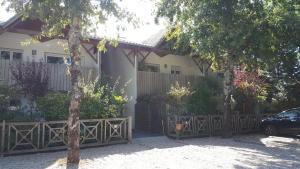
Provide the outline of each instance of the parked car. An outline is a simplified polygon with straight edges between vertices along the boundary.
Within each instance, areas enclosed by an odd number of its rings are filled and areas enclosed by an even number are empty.
[[[272,135],[284,134],[295,135],[300,135],[300,107],[297,108],[289,109],[281,112],[273,116],[263,119],[262,120],[260,124],[260,128],[264,131],[265,134],[269,136]]]

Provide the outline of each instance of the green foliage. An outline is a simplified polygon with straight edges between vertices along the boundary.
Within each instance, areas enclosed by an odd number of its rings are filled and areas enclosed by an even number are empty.
[[[118,84],[117,80],[112,88],[108,83],[97,79],[94,81],[82,82],[81,85],[83,92],[83,97],[81,101],[80,114],[81,119],[109,118],[120,117],[124,111],[124,107],[128,100],[124,92],[124,89],[117,89]],[[51,93],[44,97],[39,97],[37,100],[37,105],[40,112],[45,116],[45,120],[49,121],[52,120],[66,120],[68,116],[68,110],[71,98],[68,94],[64,93]]]
[[[95,81],[91,82],[82,83],[83,93],[84,93],[84,97],[82,100],[80,111],[81,111],[81,117],[84,118],[109,118],[118,117],[122,115],[124,111],[124,107],[128,100],[126,94],[125,96],[124,88],[118,89],[119,86],[118,79],[111,88],[108,82],[105,81],[105,79],[96,79]]]
[[[181,86],[177,81],[174,86],[173,84],[167,94],[167,103],[173,106],[177,109],[176,112],[180,113],[184,113],[186,107],[187,99],[191,94],[191,92],[192,94],[189,83],[187,86]]]
[[[237,111],[239,111],[241,113],[248,113],[246,114],[252,113],[250,114],[254,113],[254,107],[256,103],[258,103],[255,96],[250,93],[252,92],[248,92],[247,89],[248,88],[235,88],[233,94],[233,95],[235,102],[234,110]]]
[[[1,119],[5,119],[4,114],[6,114],[8,112],[8,108],[10,104],[9,103],[9,88],[5,85],[0,84],[0,105]]]
[[[8,85],[0,82],[0,120],[14,121],[19,119],[17,119],[21,113],[20,112],[20,104],[18,99],[17,98],[18,95],[17,95],[16,91],[11,89]],[[26,118],[23,119],[26,120]]]
[[[178,82],[173,86],[171,88],[166,99],[167,103],[174,107],[176,110],[171,111],[178,114],[183,114],[187,113],[192,114],[209,114],[216,113],[218,106],[218,100],[221,96],[220,95],[222,92],[222,84],[220,80],[213,76],[207,76],[202,79],[197,85],[193,86],[187,85],[189,86],[180,86]]]
[[[284,90],[282,93],[287,93],[286,97],[289,102],[293,102],[293,105],[300,102],[294,94],[299,93],[299,64],[299,51],[300,38],[299,40],[300,26],[299,0],[282,1],[278,0],[245,0],[241,1],[227,0],[160,0],[157,4],[157,17],[165,17],[169,20],[171,29],[166,39],[174,43],[173,48],[181,53],[189,54],[193,56],[197,56],[212,63],[212,69],[225,71],[225,78],[224,95],[227,96],[225,102],[225,115],[229,114],[228,112],[233,88],[231,83],[233,79],[231,75],[233,70],[233,65],[244,65],[249,70],[262,70],[267,72],[266,76],[270,78],[273,86],[281,85]]]
[[[139,20],[136,15],[130,12],[125,8],[118,4],[119,0],[97,1],[84,0],[66,1],[57,0],[33,1],[23,1],[7,0],[3,0],[1,5],[8,5],[8,10],[12,10],[24,19],[30,18],[31,19],[38,19],[44,23],[42,26],[42,32],[32,38],[36,39],[40,39],[43,37],[57,38],[58,37],[65,37],[65,32],[62,30],[68,29],[71,23],[74,16],[80,16],[81,20],[79,24],[83,31],[80,34],[83,36],[78,38],[86,38],[96,34],[98,28],[100,24],[104,24],[109,18],[115,21],[116,26],[116,30],[123,29],[130,23],[137,27]],[[109,40],[111,45],[115,45],[115,41],[113,39]],[[104,45],[99,45],[99,49],[105,50]],[[124,22],[117,22],[121,20]]]
[[[66,120],[68,116],[68,110],[70,102],[70,97],[68,94],[62,93],[50,93],[44,97],[38,97],[37,101],[37,105],[38,109],[44,116],[46,121],[57,120]]]
[[[208,77],[203,78],[203,80],[195,87],[195,91],[188,98],[187,102],[187,106],[188,112],[195,114],[212,114],[217,112],[218,104],[218,98],[221,98],[220,93],[222,93],[222,85],[218,79],[217,78],[208,76]]]
[[[157,6],[157,17],[167,17],[169,20],[173,29],[170,30],[169,39],[175,39],[176,43],[174,47],[182,51],[188,52],[213,62],[214,67],[222,70],[227,59],[236,64],[244,63],[249,68],[255,68],[259,67],[264,68],[272,65],[283,59],[280,56],[290,55],[293,59],[299,52],[299,38],[298,38],[300,22],[299,1],[295,0],[286,1],[270,0],[262,1],[258,0],[248,1],[236,1],[230,0],[226,1],[220,0],[200,0],[196,1],[192,0],[160,0]]]

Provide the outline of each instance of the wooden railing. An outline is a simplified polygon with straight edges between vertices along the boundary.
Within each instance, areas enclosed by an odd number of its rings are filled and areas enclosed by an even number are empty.
[[[50,90],[61,91],[69,91],[71,87],[71,83],[70,78],[67,71],[67,65],[63,64],[57,64],[43,63],[44,65],[48,70],[47,70],[49,77],[48,83],[48,87]],[[11,85],[14,84],[13,78],[11,74],[11,66],[14,64],[21,64],[18,62],[11,62],[8,60],[0,59],[0,81],[3,81]],[[95,67],[81,67],[82,73],[82,77],[85,79],[93,80],[94,79],[98,76],[98,73]],[[22,62],[22,64],[30,64],[30,62]]]
[[[46,151],[53,150],[61,150],[66,149],[67,145],[67,121],[60,121],[38,122],[12,122],[6,123],[4,120],[0,125],[1,129],[0,132],[1,142],[0,147],[1,145],[0,153],[4,155],[9,154],[15,154]],[[125,143],[131,142],[132,138],[132,124],[131,117],[126,118],[98,119],[80,120],[80,143],[81,147],[85,147]]]
[[[193,137],[208,136],[221,135],[223,131],[223,115],[197,115],[195,116],[167,116],[167,135],[173,137],[177,137],[175,130],[176,122],[179,121],[184,124],[184,128],[182,133],[179,137]],[[259,130],[259,124],[262,118],[270,115],[233,115],[232,120],[232,128],[233,134],[238,134],[245,133],[254,132]]]

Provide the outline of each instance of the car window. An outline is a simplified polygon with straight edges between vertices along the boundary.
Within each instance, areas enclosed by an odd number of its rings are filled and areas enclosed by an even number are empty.
[[[280,112],[282,113],[278,113],[276,116],[276,117],[280,117],[281,118],[285,116],[285,112]]]
[[[295,111],[297,115],[297,117],[300,117],[300,109],[299,109],[295,110]]]
[[[296,110],[289,110],[291,111],[287,111],[283,113],[283,117],[288,118],[293,118],[298,117],[298,111]]]
[[[292,109],[294,110],[289,110],[278,113],[276,116],[280,118],[291,118],[300,117],[300,109]]]

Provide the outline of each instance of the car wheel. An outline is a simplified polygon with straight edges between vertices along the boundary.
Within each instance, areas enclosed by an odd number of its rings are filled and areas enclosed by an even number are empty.
[[[264,132],[267,136],[273,136],[277,135],[277,131],[275,127],[271,125],[269,125],[265,127]]]

